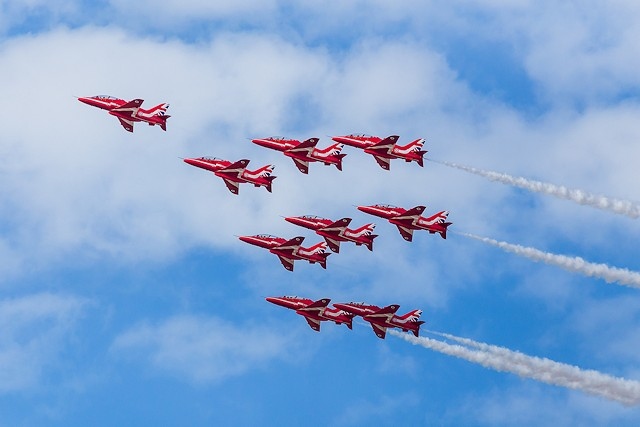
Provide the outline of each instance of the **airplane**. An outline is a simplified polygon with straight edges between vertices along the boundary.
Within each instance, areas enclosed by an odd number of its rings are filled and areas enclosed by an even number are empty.
[[[136,99],[128,101],[110,96],[102,95],[89,97],[78,97],[79,101],[92,106],[106,110],[118,119],[126,131],[133,132],[133,126],[134,122],[146,122],[151,126],[158,125],[166,132],[166,120],[171,116],[165,114],[169,107],[168,103],[159,104],[151,109],[147,110],[141,108],[143,101],[142,99]]]
[[[406,332],[411,331],[417,338],[419,335],[419,330],[421,325],[426,322],[419,320],[423,310],[413,310],[401,316],[397,316],[396,313],[399,308],[397,304],[391,305],[381,308],[377,306],[363,303],[349,302],[351,303],[336,303],[333,307],[355,315],[359,315],[366,321],[370,323],[374,332],[379,338],[384,339],[388,328],[398,328]]]
[[[445,222],[449,214],[449,211],[441,211],[427,218],[420,216],[425,209],[425,206],[417,206],[408,210],[390,205],[382,204],[367,206],[358,206],[357,208],[366,213],[387,219],[392,224],[396,225],[402,237],[407,241],[412,242],[413,230],[427,230],[431,234],[439,233],[443,239],[446,239],[447,229],[452,223],[450,222]]]
[[[213,157],[201,157],[197,158],[187,158],[182,160],[186,163],[212,172],[217,176],[222,178],[230,192],[237,195],[239,192],[239,183],[250,183],[257,187],[264,186],[268,192],[272,192],[272,181],[277,177],[271,175],[275,167],[274,165],[266,165],[252,172],[246,168],[250,161],[246,159],[242,159],[233,163],[229,161]]]
[[[283,296],[281,297],[266,297],[267,301],[280,306],[295,310],[297,314],[302,315],[313,330],[319,332],[320,330],[320,325],[322,321],[332,321],[338,325],[344,324],[350,329],[352,329],[352,320],[356,315],[328,306],[330,299],[326,298],[315,301],[315,302],[310,299],[293,296]]]
[[[375,227],[373,223],[363,225],[363,226],[354,230],[347,228],[352,219],[350,218],[343,218],[335,222],[331,220],[311,215],[307,215],[296,217],[285,217],[285,221],[313,230],[325,239],[331,251],[339,254],[340,242],[345,241],[354,242],[357,246],[364,245],[371,251],[373,250],[373,240],[378,236],[372,233]]]
[[[398,158],[410,162],[415,161],[419,166],[423,167],[423,156],[427,151],[422,149],[425,140],[421,138],[415,140],[404,146],[397,145],[398,135],[392,135],[383,139],[378,137],[364,134],[354,134],[350,135],[332,137],[333,141],[363,149],[365,153],[373,155],[378,164],[385,170],[390,170],[390,160]]]
[[[325,253],[327,243],[323,241],[316,244],[308,248],[301,247],[304,237],[299,236],[289,240],[271,235],[263,234],[249,236],[239,236],[239,239],[244,242],[268,249],[272,253],[277,255],[285,269],[293,272],[295,260],[306,260],[312,264],[316,263],[320,264],[322,268],[326,269],[326,261],[330,253]]]
[[[308,173],[310,162],[321,162],[327,165],[335,165],[338,170],[342,171],[342,160],[347,154],[340,154],[344,144],[339,143],[335,143],[324,149],[319,149],[315,147],[319,140],[318,138],[309,138],[303,142],[293,139],[289,139],[281,137],[270,137],[266,138],[251,139],[253,143],[268,148],[283,152],[284,154],[292,159],[299,170],[304,174]]]

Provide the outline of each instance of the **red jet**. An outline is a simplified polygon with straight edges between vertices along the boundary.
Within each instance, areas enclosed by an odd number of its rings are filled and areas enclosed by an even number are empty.
[[[424,138],[417,139],[404,146],[400,146],[396,144],[399,136],[393,135],[383,139],[378,137],[362,134],[354,134],[350,135],[332,137],[333,140],[340,143],[363,149],[365,153],[371,154],[382,168],[386,170],[390,170],[390,163],[391,159],[399,158],[409,162],[416,161],[422,168],[423,164],[423,156],[427,151],[422,149],[424,142]]]
[[[134,122],[146,122],[151,126],[158,125],[166,132],[166,121],[170,116],[165,114],[169,106],[167,103],[160,104],[148,110],[140,108],[143,102],[142,98],[128,101],[110,96],[104,96],[85,97],[79,97],[78,100],[86,104],[106,110],[118,119],[126,131],[133,132],[133,126]]]
[[[425,206],[417,206],[408,210],[390,205],[378,204],[369,206],[358,206],[358,209],[366,213],[387,219],[392,224],[396,225],[400,233],[405,240],[411,242],[414,230],[427,230],[430,234],[439,233],[443,239],[446,239],[447,228],[453,223],[445,222],[449,214],[449,211],[441,211],[427,218],[420,216],[425,209]]]
[[[244,242],[268,249],[272,253],[277,255],[285,269],[293,272],[295,260],[307,260],[310,264],[318,263],[326,270],[326,261],[330,253],[325,253],[327,242],[321,242],[308,248],[300,247],[305,237],[299,236],[289,240],[274,236],[263,234],[251,236],[240,236],[239,239]]]
[[[247,170],[246,167],[250,161],[246,159],[242,159],[233,163],[229,161],[216,158],[202,157],[197,158],[191,158],[183,159],[186,163],[212,172],[217,176],[222,178],[230,192],[237,195],[239,192],[239,183],[250,183],[257,187],[263,186],[270,192],[272,192],[272,181],[277,177],[271,175],[275,167],[274,165],[266,165],[254,171]]]
[[[297,217],[286,217],[285,220],[292,223],[315,231],[318,235],[323,236],[332,252],[338,253],[340,248],[340,242],[345,241],[354,242],[357,246],[364,245],[371,251],[373,250],[373,241],[377,236],[372,233],[376,225],[371,223],[354,230],[347,228],[352,219],[350,218],[343,218],[335,222],[331,220],[311,215]]]
[[[270,137],[261,139],[253,139],[252,142],[258,145],[268,148],[283,152],[284,154],[292,159],[297,167],[303,174],[308,174],[309,162],[321,162],[327,165],[335,165],[338,170],[342,171],[342,160],[347,154],[340,154],[344,144],[338,143],[334,144],[324,149],[319,149],[315,147],[319,140],[318,138],[310,138],[303,142],[293,139],[288,139],[281,137]]]
[[[418,320],[422,314],[422,310],[413,310],[402,316],[395,315],[400,305],[390,305],[383,308],[373,305],[369,305],[362,303],[357,303],[351,302],[349,303],[341,303],[333,304],[336,308],[352,314],[362,316],[362,319],[370,323],[375,333],[379,338],[384,339],[386,335],[387,328],[397,328],[401,329],[405,332],[411,331],[417,338],[419,335],[419,330],[421,325],[426,322]]]
[[[292,296],[284,296],[282,297],[266,297],[267,301],[280,306],[295,310],[297,314],[302,315],[312,329],[318,332],[320,331],[320,322],[325,321],[332,321],[338,324],[346,324],[349,329],[352,329],[352,320],[355,315],[339,309],[328,307],[330,299],[326,298],[316,301],[315,302],[309,299]]]

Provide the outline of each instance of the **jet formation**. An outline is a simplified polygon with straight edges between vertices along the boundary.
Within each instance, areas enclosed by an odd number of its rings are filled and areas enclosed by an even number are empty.
[[[340,303],[334,303],[333,307],[329,307],[330,298],[324,298],[316,301],[295,296],[284,296],[280,297],[266,297],[268,302],[290,309],[295,310],[296,314],[302,315],[313,330],[319,332],[321,321],[331,321],[339,325],[344,324],[351,330],[354,316],[361,316],[363,320],[370,324],[374,332],[379,338],[384,339],[388,328],[398,328],[405,332],[411,332],[418,338],[420,326],[426,322],[419,320],[423,310],[412,310],[405,314],[400,316],[396,314],[399,308],[397,304],[381,307],[358,302]]]
[[[129,101],[105,95],[87,97],[79,97],[78,100],[86,104],[106,110],[118,119],[123,128],[129,132],[133,132],[135,122],[145,122],[152,126],[159,125],[162,130],[166,131],[166,121],[170,116],[165,114],[167,109],[169,108],[169,104],[165,103],[159,104],[147,110],[141,108],[143,101],[142,99],[136,99]]]
[[[316,162],[334,166],[342,172],[342,160],[346,155],[341,152],[345,144],[360,149],[372,156],[383,169],[390,170],[391,159],[400,159],[423,166],[423,156],[428,151],[422,150],[424,139],[417,139],[404,146],[396,144],[399,138],[396,134],[384,138],[362,134],[331,137],[336,142],[325,148],[317,148],[318,138],[312,138],[302,141],[280,137],[274,137],[251,139],[254,144],[279,151],[291,159],[302,174],[309,174],[309,164]],[[328,256],[327,247],[334,253],[340,253],[340,242],[350,242],[373,250],[375,224],[369,223],[355,229],[347,228],[353,219],[345,217],[336,221],[313,215],[284,217],[288,222],[314,231],[325,240],[306,248],[301,245],[305,238],[301,236],[288,239],[265,234],[238,237],[241,241],[267,249],[278,258],[285,269],[293,272],[295,260],[304,260],[312,264],[318,263],[325,270]],[[269,302],[293,310],[304,318],[314,331],[320,331],[321,322],[326,321],[343,324],[352,330],[354,317],[359,316],[370,324],[377,337],[384,339],[388,328],[397,328],[419,336],[421,310],[413,310],[401,316],[395,314],[400,306],[395,304],[384,307],[353,302],[329,304],[331,299],[325,298],[315,301],[306,298],[283,296],[265,298]],[[195,157],[182,159],[186,163],[211,172],[222,179],[231,193],[238,195],[240,184],[247,183],[272,191],[274,165],[266,165],[252,171],[247,169],[250,160],[244,158],[234,162],[214,157]],[[77,98],[81,102],[105,110],[111,115],[115,116],[126,131],[133,132],[135,122],[144,122],[151,126],[157,125],[166,132],[168,103],[161,103],[147,110],[142,108],[143,99],[126,100],[104,95]],[[405,241],[412,241],[413,231],[423,229],[432,234],[438,233],[446,239],[448,211],[442,211],[426,218],[421,216],[426,207],[418,206],[408,210],[390,205],[377,204],[369,206],[357,206],[360,211],[386,219],[396,226]]]
[[[239,236],[240,240],[266,249],[278,256],[284,267],[289,271],[293,271],[294,260],[305,260],[312,264],[317,263],[326,269],[327,257],[331,254],[325,253],[327,246],[333,253],[340,253],[340,242],[351,242],[358,246],[364,245],[372,252],[374,239],[379,236],[372,233],[375,228],[375,223],[366,224],[356,229],[347,228],[352,219],[347,217],[335,221],[313,215],[284,217],[287,222],[313,230],[326,240],[307,248],[300,246],[305,237],[299,236],[289,240],[267,234],[261,234],[250,236]],[[357,206],[360,211],[385,218],[397,227],[405,241],[412,242],[413,230],[425,230],[432,234],[438,233],[446,240],[446,231],[451,222],[445,222],[449,214],[449,211],[442,211],[426,218],[421,216],[425,206],[418,206],[408,210],[390,205],[379,204],[368,206]]]

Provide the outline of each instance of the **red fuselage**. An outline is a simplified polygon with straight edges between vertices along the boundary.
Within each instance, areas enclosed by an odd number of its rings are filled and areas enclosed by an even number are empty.
[[[380,137],[363,134],[352,134],[350,135],[342,136],[338,136],[332,137],[332,140],[347,145],[364,150],[365,149],[376,144],[382,140]]]
[[[282,152],[286,156],[291,158],[302,173],[308,173],[308,164],[311,162],[320,162],[326,165],[335,165],[338,170],[342,170],[342,159],[346,155],[340,153],[342,149],[342,144],[334,144],[323,149],[318,149],[316,146],[319,138],[310,138],[302,142],[298,140],[279,137],[270,137],[266,138],[261,138],[253,139],[252,142],[256,144],[264,147]]]
[[[373,242],[377,235],[372,234],[376,224],[367,224],[357,229],[351,229],[346,226],[351,222],[351,218],[344,218],[337,221],[310,215],[295,217],[286,217],[285,220],[291,223],[313,230],[319,235],[325,238],[331,250],[335,252],[339,252],[339,242],[348,241],[352,242],[359,246],[364,245],[371,250]]]
[[[243,159],[233,163],[227,160],[217,158],[206,157],[186,158],[184,162],[193,166],[213,172],[217,176],[223,179],[230,191],[236,194],[238,193],[237,183],[249,183],[257,187],[263,186],[271,193],[271,183],[276,177],[271,175],[274,169],[274,165],[267,165],[253,171],[246,169],[249,160]]]
[[[346,324],[351,330],[352,326],[352,320],[354,316],[342,310],[328,306],[330,299],[326,298],[314,302],[310,299],[290,296],[284,296],[280,297],[267,297],[266,300],[274,304],[293,310],[298,314],[303,316],[314,330],[319,331],[320,327],[320,322],[325,321],[332,321],[337,324]]]
[[[392,305],[381,308],[377,306],[360,303],[335,303],[335,307],[351,314],[358,315],[371,324],[376,335],[381,338],[385,338],[385,332],[387,328],[401,328],[404,332],[411,331],[415,336],[419,336],[419,328],[424,322],[419,320],[422,310],[413,310],[402,316],[398,316],[395,314],[399,307],[398,305]]]
[[[403,230],[428,230],[431,234],[438,233],[444,238],[446,238],[447,227],[452,224],[446,221],[449,211],[443,211],[428,217],[421,216],[420,213],[424,211],[425,206],[418,206],[409,210],[399,207],[381,204],[366,206],[358,206],[359,210],[372,215],[386,219],[392,224],[397,226],[407,241],[408,240]]]
[[[133,122],[145,122],[152,126],[158,125],[164,130],[166,130],[166,121],[170,116],[165,114],[170,104],[162,103],[148,110],[140,108],[143,102],[142,98],[128,101],[110,96],[100,95],[101,96],[83,97],[78,97],[79,101],[98,108],[106,110],[112,115],[118,118],[121,124],[128,132],[133,132]]]
[[[299,236],[289,240],[274,236],[262,234],[261,235],[245,236],[240,236],[239,239],[244,242],[267,249],[273,254],[278,256],[285,268],[291,272],[293,269],[293,262],[296,260],[305,260],[312,264],[317,263],[326,269],[326,259],[329,254],[324,252],[327,245],[326,242],[321,242],[308,248],[301,247],[301,243],[304,241],[304,237]]]

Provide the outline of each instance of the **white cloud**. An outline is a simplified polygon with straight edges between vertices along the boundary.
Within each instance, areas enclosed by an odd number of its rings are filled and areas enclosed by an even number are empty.
[[[59,355],[65,342],[72,332],[86,302],[76,297],[56,295],[47,293],[42,293],[21,297],[0,299],[0,393],[27,391],[42,385],[43,378],[51,367],[59,362]]]
[[[144,323],[125,331],[115,339],[111,349],[112,353],[124,357],[137,357],[144,363],[148,360],[154,368],[197,384],[204,384],[219,381],[231,376],[240,375],[250,370],[263,367],[272,359],[285,356],[290,348],[290,339],[264,327],[254,327],[250,325],[236,325],[215,317],[188,315],[170,317],[156,324]]]

